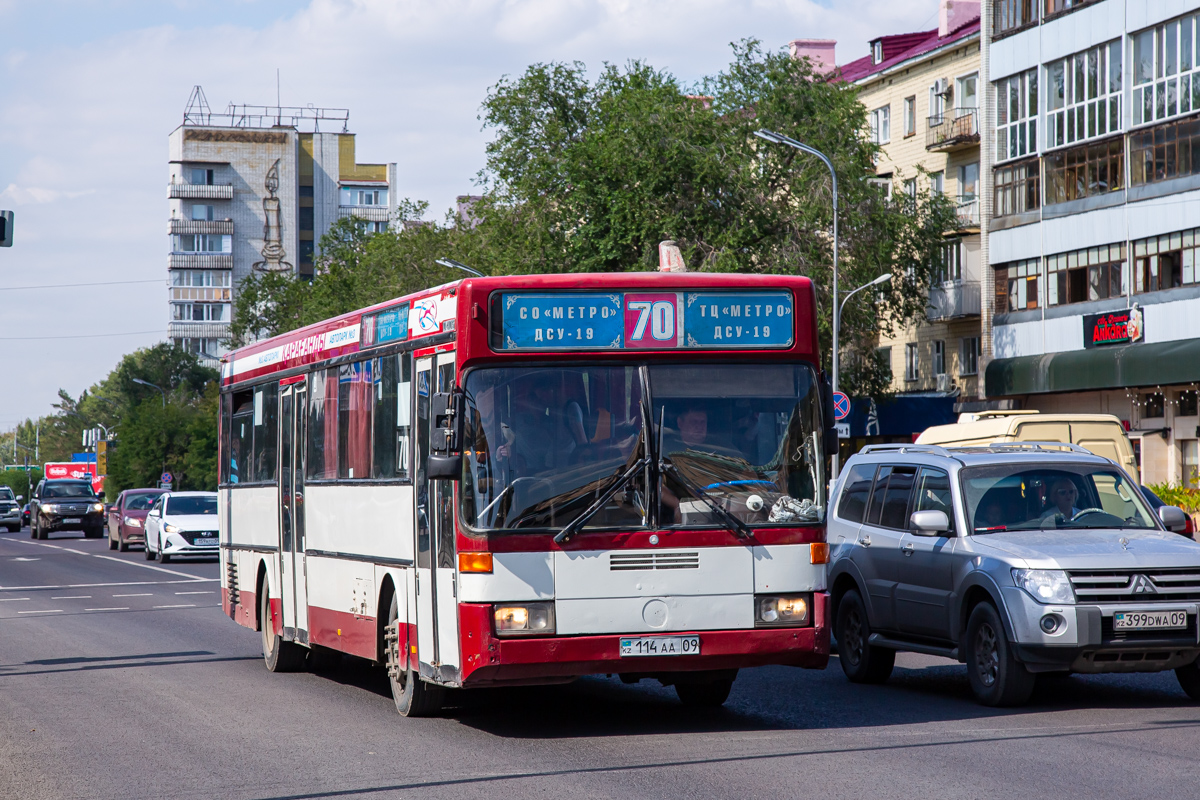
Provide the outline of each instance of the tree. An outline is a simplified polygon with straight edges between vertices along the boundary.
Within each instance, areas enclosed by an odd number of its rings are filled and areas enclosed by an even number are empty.
[[[809,275],[817,287],[821,341],[831,341],[832,202],[829,175],[820,161],[755,139],[753,131],[765,127],[794,137],[829,155],[839,176],[840,285],[848,290],[889,271],[895,278],[871,300],[864,297],[848,306],[842,323],[843,387],[857,394],[884,394],[891,378],[885,365],[873,355],[878,334],[925,316],[928,286],[940,266],[944,233],[955,226],[954,208],[945,197],[926,194],[889,201],[869,182],[878,148],[867,136],[867,115],[852,86],[814,74],[809,63],[780,52],[764,53],[756,41],[737,43],[729,68],[688,88],[669,73],[636,61],[621,68],[607,64],[593,83],[581,64],[535,64],[518,78],[502,78],[483,101],[481,120],[494,134],[480,180],[484,195],[472,208],[472,225],[450,214],[442,224],[406,225],[368,236],[350,222],[321,241],[321,266],[310,287],[295,281],[274,288],[265,277],[254,279],[254,293],[234,311],[237,330],[273,333],[460,276],[433,266],[435,258],[449,256],[492,274],[653,270],[660,240],[675,239],[692,270]],[[424,210],[412,203],[405,213]]]

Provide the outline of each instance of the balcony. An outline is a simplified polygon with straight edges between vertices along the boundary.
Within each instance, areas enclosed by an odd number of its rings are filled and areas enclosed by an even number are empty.
[[[927,318],[932,322],[979,316],[981,312],[981,287],[979,281],[954,281],[931,287],[929,292]]]
[[[233,266],[232,254],[212,253],[171,253],[169,257],[168,269],[223,269],[230,270]]]
[[[233,223],[231,219],[221,220],[192,220],[170,219],[169,224],[169,234],[218,234],[233,235]]]
[[[177,301],[226,302],[231,302],[231,289],[227,287],[194,287],[172,286],[170,292],[170,300]]]
[[[980,203],[978,197],[972,196],[959,196],[956,206],[956,212],[960,231],[979,229],[980,225]]]
[[[227,339],[229,334],[229,321],[223,321],[206,322],[185,320],[173,320],[168,322],[168,329],[167,334],[168,338],[208,338]]]
[[[388,222],[390,218],[390,210],[388,206],[382,205],[368,205],[366,206],[339,206],[338,212],[339,218],[354,217],[372,222]]]
[[[929,117],[926,139],[926,149],[930,151],[947,152],[978,146],[980,139],[976,108],[962,108],[940,115]]]
[[[206,185],[197,185],[181,183],[169,183],[169,199],[206,200],[230,200],[234,197],[232,184]]]

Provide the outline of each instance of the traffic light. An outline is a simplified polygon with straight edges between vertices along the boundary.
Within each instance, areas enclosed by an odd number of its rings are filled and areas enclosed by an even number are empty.
[[[4,210],[0,210],[0,246],[7,247],[12,247],[14,227],[14,215],[12,211]]]

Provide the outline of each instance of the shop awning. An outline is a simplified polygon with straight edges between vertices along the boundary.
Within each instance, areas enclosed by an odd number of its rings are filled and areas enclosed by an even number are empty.
[[[1006,396],[1166,385],[1200,381],[1200,338],[1167,342],[1087,349],[1042,355],[993,360],[986,369],[985,380],[986,393],[989,398]]]

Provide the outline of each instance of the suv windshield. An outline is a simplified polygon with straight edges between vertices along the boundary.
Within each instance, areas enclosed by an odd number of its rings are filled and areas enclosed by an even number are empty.
[[[583,524],[588,529],[660,526],[728,526],[712,506],[714,502],[747,525],[809,524],[821,521],[824,479],[815,373],[807,364],[691,364],[683,365],[629,365],[480,368],[468,373],[464,387],[467,403],[462,509],[465,521],[477,529],[562,529],[602,499],[619,481],[623,484]]]
[[[165,514],[176,515],[214,515],[218,514],[216,497],[191,496],[183,496],[181,497],[170,497],[167,502]]]
[[[94,492],[90,484],[79,482],[57,482],[53,483],[46,483],[43,488],[42,498],[70,498],[81,497],[90,498],[94,497]]]
[[[1147,507],[1137,485],[1132,483],[1118,469],[1086,464],[1043,464],[1032,468],[1027,463],[964,468],[960,473],[966,508],[974,534],[983,534],[1009,530],[1104,528],[1155,528],[1154,517]]]
[[[148,510],[158,498],[161,494],[136,494],[127,496],[124,506],[125,510]]]
[[[7,500],[11,501],[14,500],[14,495],[12,491],[9,487],[5,486],[0,486],[0,500]]]

